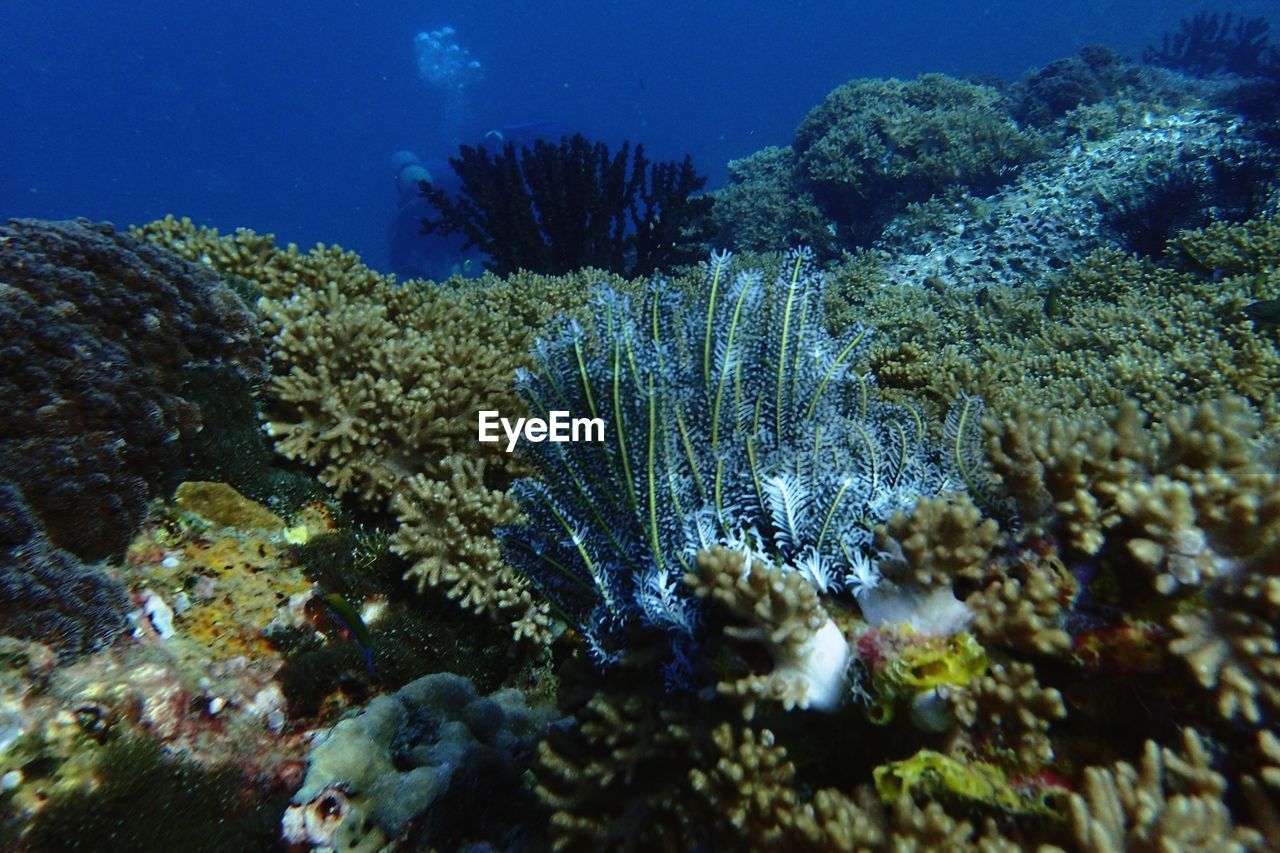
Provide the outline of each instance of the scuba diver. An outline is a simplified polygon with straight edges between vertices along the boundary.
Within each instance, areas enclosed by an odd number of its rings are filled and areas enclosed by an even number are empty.
[[[421,278],[441,281],[455,274],[478,275],[483,271],[482,255],[474,250],[462,251],[464,237],[460,235],[423,234],[422,219],[435,214],[434,207],[421,195],[420,184],[423,180],[455,196],[461,187],[447,160],[431,159],[425,163],[412,152],[403,150],[392,155],[391,164],[395,171],[396,211],[389,233],[390,270],[401,278]]]
[[[434,207],[421,195],[420,182],[425,181],[455,197],[461,190],[460,181],[446,159],[430,158],[424,161],[411,151],[401,150],[391,156],[391,165],[394,172],[397,197],[396,212],[389,232],[390,268],[399,278],[422,278],[441,281],[458,274],[474,278],[483,272],[484,254],[473,248],[463,251],[464,235],[423,234],[422,219],[436,215]],[[553,122],[538,122],[504,127],[488,131],[478,145],[496,156],[509,143],[521,150],[539,139],[557,141],[571,132],[566,126]]]

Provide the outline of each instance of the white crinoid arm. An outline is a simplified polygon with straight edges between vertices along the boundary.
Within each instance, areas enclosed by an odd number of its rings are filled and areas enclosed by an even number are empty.
[[[851,561],[848,566],[849,570],[845,577],[845,584],[853,595],[857,597],[879,586],[881,582],[882,577],[876,562],[859,549],[854,549],[849,554]]]

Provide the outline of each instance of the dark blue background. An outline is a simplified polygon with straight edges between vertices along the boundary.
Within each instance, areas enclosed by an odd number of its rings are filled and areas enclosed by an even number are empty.
[[[885,0],[842,2],[543,0],[536,2],[245,2],[186,3],[7,0],[0,6],[0,216],[89,217],[128,225],[175,213],[226,229],[242,224],[307,246],[320,240],[358,250],[374,266],[386,265],[386,231],[395,200],[387,157],[399,147],[439,156],[457,142],[442,131],[441,100],[416,78],[414,34],[448,24],[484,68],[485,79],[471,90],[459,125],[466,136],[503,124],[553,119],[607,140],[642,140],[652,157],[666,159],[689,153],[714,182],[724,179],[726,160],[789,141],[796,124],[834,86],[856,76],[914,76],[925,71],[1017,77],[1026,70],[1100,40],[1132,55],[1203,4],[1182,1]],[[1257,15],[1267,3],[1233,7]]]

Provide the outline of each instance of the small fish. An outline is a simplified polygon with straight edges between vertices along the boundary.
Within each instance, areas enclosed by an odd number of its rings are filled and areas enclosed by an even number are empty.
[[[1248,318],[1261,325],[1280,325],[1280,298],[1253,302],[1243,309]]]
[[[1044,312],[1047,319],[1052,320],[1057,319],[1061,312],[1060,297],[1060,292],[1058,286],[1052,286],[1047,292],[1044,302]]]
[[[335,593],[328,593],[310,601],[323,603],[323,612],[309,611],[311,615],[321,624],[321,630],[325,629],[323,622],[329,622],[337,629],[336,633],[344,634],[354,639],[361,649],[367,671],[371,677],[376,675],[372,660],[372,644],[371,635],[359,613],[345,598]]]

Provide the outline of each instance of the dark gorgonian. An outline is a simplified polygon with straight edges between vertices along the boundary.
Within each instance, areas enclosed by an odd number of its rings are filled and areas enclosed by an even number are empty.
[[[707,180],[696,172],[689,157],[679,162],[649,162],[639,144],[633,150],[627,142],[613,155],[605,144],[574,135],[556,143],[540,140],[519,151],[510,142],[496,155],[481,147],[462,146],[450,163],[461,181],[461,193],[455,198],[424,181],[421,186],[423,195],[439,213],[423,220],[424,233],[464,234],[466,248],[477,247],[488,256],[487,267],[502,276],[522,269],[554,275],[589,267],[630,275],[647,275],[655,271],[693,262],[703,253],[701,241],[708,235],[711,197],[694,197]]]

